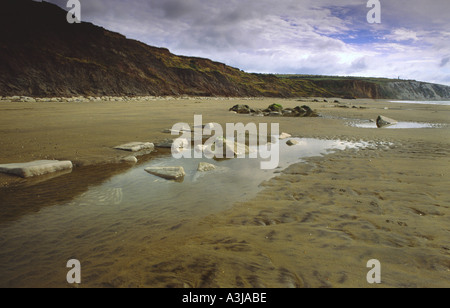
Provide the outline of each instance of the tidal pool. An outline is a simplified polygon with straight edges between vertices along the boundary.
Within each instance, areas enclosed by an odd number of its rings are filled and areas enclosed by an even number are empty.
[[[274,170],[260,170],[260,159],[240,158],[217,161],[206,159],[175,159],[168,153],[161,153],[114,175],[107,176],[110,167],[81,168],[73,172],[44,182],[28,183],[17,187],[0,190],[0,197],[2,210],[0,220],[0,287],[68,287],[66,262],[71,259],[80,260],[85,274],[82,279],[83,286],[109,286],[114,277],[119,273],[126,277],[126,268],[115,266],[125,257],[143,258],[142,247],[152,241],[170,238],[185,223],[228,209],[238,202],[249,200],[261,190],[260,184],[275,176],[283,169],[294,163],[302,162],[303,158],[323,155],[337,150],[356,149],[370,146],[369,142],[351,142],[347,141],[291,138],[298,141],[298,145],[288,146],[285,139],[280,141],[280,156],[279,167]],[[169,181],[147,173],[144,169],[153,166],[183,166],[187,174],[182,182]],[[208,172],[196,172],[200,161],[213,163],[218,169]],[[131,276],[125,286],[136,286]],[[161,259],[165,258],[162,250]],[[123,286],[125,281],[117,284]]]
[[[389,102],[396,103],[413,104],[424,104],[441,105],[450,105],[450,101],[449,100],[445,101],[420,101],[402,100],[397,100],[395,101],[391,101]]]
[[[426,128],[438,128],[442,126],[441,124],[426,123],[416,122],[399,122],[396,124],[387,126],[382,128],[383,129],[407,129]],[[375,122],[374,122],[363,120],[360,121],[350,122],[349,125],[354,127],[363,128],[378,128]]]

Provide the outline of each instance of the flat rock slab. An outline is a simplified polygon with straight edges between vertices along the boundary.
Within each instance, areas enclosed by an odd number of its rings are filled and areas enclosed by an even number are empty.
[[[145,142],[132,142],[130,143],[120,145],[113,148],[115,149],[127,151],[136,152],[143,150],[154,150],[154,145],[153,143]]]
[[[151,174],[170,180],[177,180],[181,179],[185,176],[185,172],[183,167],[149,167],[145,169],[145,171]]]
[[[71,161],[44,160],[22,163],[4,164],[0,165],[0,172],[14,175],[26,178],[43,175],[60,171],[71,169],[74,167]]]

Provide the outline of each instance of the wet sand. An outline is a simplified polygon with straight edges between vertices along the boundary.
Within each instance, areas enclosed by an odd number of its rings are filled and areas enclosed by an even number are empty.
[[[71,159],[78,168],[114,162],[123,154],[112,147],[131,141],[158,141],[171,136],[161,132],[178,122],[192,123],[194,114],[202,114],[204,123],[217,122],[223,125],[228,122],[280,123],[280,130],[299,137],[383,142],[387,146],[341,151],[321,157],[308,158],[306,163],[295,164],[282,171],[278,176],[262,184],[264,188],[255,198],[237,203],[231,208],[216,214],[191,219],[156,234],[145,234],[145,225],[153,223],[151,217],[143,217],[137,221],[125,217],[136,229],[118,238],[116,247],[102,247],[86,230],[80,241],[93,241],[87,248],[92,261],[83,265],[83,286],[106,287],[374,287],[366,282],[367,260],[378,259],[382,266],[382,287],[450,287],[450,194],[448,190],[450,182],[450,106],[401,104],[367,100],[341,100],[348,108],[339,107],[333,103],[276,99],[252,100],[217,100],[193,99],[144,102],[63,103],[0,103],[0,163],[24,162],[39,159]],[[64,281],[66,269],[42,268],[33,276],[26,267],[19,266],[28,263],[26,258],[0,279],[0,286],[67,286]],[[323,118],[261,118],[229,113],[228,109],[239,102],[258,108],[264,108],[275,101],[288,108],[306,104],[317,110]],[[368,129],[348,126],[347,121],[375,119],[380,114],[397,120],[445,124],[440,128],[400,129]],[[1,186],[10,188],[26,180],[0,175]],[[57,249],[49,243],[40,248],[44,256]],[[13,240],[5,237],[1,230],[12,222],[0,224],[0,237],[4,244]],[[107,168],[121,170],[124,164],[113,164]],[[22,212],[22,223],[26,223],[28,217]],[[61,263],[67,262],[67,255],[61,255]],[[65,233],[77,227],[75,222]],[[14,250],[9,257],[14,261]]]

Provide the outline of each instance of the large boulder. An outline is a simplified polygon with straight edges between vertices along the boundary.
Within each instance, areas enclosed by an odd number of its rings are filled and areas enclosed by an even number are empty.
[[[238,104],[229,109],[229,111],[233,111],[239,114],[249,114],[251,113],[251,109],[250,108],[248,105]]]
[[[396,124],[399,122],[395,120],[381,115],[377,117],[376,123],[378,128],[380,128]]]
[[[283,110],[283,106],[280,104],[272,104],[267,108],[271,111],[274,112],[280,112],[280,114]]]
[[[294,113],[293,112],[294,116],[299,117],[318,117],[318,114],[314,111],[308,106],[306,105],[302,105],[304,106],[298,106],[293,109]]]

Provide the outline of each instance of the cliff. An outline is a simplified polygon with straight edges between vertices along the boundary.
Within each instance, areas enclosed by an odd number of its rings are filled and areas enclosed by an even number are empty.
[[[392,99],[407,100],[441,100],[450,99],[450,87],[448,86],[412,80],[404,80],[381,78],[351,77],[321,76],[301,75],[279,75],[280,78],[297,82],[302,81],[308,81],[317,87],[324,89],[334,94],[331,96],[350,98]]]
[[[342,96],[384,98],[410,98],[408,94],[418,98],[435,98],[450,97],[449,87],[428,84],[395,82],[381,87],[371,81],[351,81],[345,79],[331,82],[305,78],[281,78],[274,75],[250,74],[224,64],[201,58],[174,55],[164,48],[153,47],[89,23],[69,24],[66,20],[67,12],[52,4],[27,0],[3,0],[0,17],[0,96],[20,95],[29,96],[97,96],[184,95],[245,97],[250,96],[286,97],[317,96],[331,97]]]

